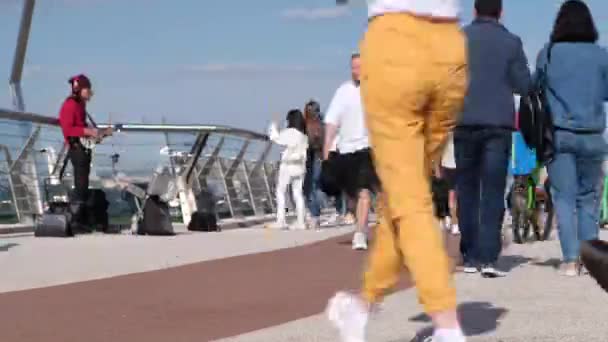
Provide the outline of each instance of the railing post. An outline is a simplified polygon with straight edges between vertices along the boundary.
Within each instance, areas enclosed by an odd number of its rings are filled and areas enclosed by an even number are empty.
[[[239,165],[243,160],[245,154],[251,142],[248,138],[243,144],[239,152],[235,158],[225,172],[223,177],[225,180],[226,185],[231,198],[231,200],[238,199],[238,195],[235,188],[233,178],[237,170]],[[220,166],[224,167],[222,161],[220,161]],[[238,208],[242,207],[241,203]],[[232,206],[234,210],[234,202]],[[242,215],[242,209],[241,212]]]
[[[229,188],[228,182],[226,176],[225,168],[221,159],[218,159],[217,162],[219,169],[220,174],[224,188],[226,197],[226,201],[228,205],[231,217],[233,218],[235,217],[235,213],[234,208],[232,202],[232,189]]]
[[[13,207],[15,211],[15,215],[18,222],[21,222],[21,215],[17,203],[17,197],[14,186],[12,176],[10,172],[10,169],[13,162],[12,159],[9,148],[4,145],[0,145],[0,149],[4,150],[5,155],[5,159],[7,166],[8,173],[7,174],[9,185],[10,194],[12,198]]]
[[[268,178],[267,164],[265,162],[262,166],[263,172],[262,174],[268,198],[268,200],[270,204],[272,212],[276,213],[275,195],[274,196],[273,187],[272,189],[269,181]]]
[[[36,171],[34,163],[34,157],[31,153],[39,136],[41,127],[39,125],[29,137],[20,152],[17,158],[9,168],[9,174],[13,181],[13,186],[22,190],[16,190],[17,200],[16,204],[21,215],[23,221],[26,217],[22,214],[39,215],[42,213],[42,201],[37,174],[28,174]],[[28,210],[22,210],[21,205],[22,202],[28,205]],[[31,164],[28,164],[28,159]]]
[[[253,191],[250,180],[250,175],[249,173],[245,162],[241,162],[242,168],[242,170],[244,174],[247,188],[253,212],[254,212],[254,216],[260,215],[260,214],[256,205]]]

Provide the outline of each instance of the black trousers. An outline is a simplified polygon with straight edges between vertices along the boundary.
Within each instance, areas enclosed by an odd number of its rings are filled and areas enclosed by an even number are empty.
[[[89,196],[89,180],[91,160],[91,151],[77,141],[71,141],[68,153],[68,157],[73,167],[74,191],[70,197],[70,202],[74,216],[74,221],[79,223],[86,224],[85,217],[86,204]]]

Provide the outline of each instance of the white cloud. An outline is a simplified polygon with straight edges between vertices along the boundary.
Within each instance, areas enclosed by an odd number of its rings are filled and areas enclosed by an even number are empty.
[[[330,7],[304,8],[294,8],[286,9],[281,12],[281,16],[286,19],[303,20],[315,20],[332,19],[346,16],[351,13],[348,7],[344,6],[334,6]]]

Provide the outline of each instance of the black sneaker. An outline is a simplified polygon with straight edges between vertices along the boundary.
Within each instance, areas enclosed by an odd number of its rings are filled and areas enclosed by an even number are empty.
[[[496,278],[505,277],[506,273],[499,270],[495,268],[495,266],[491,264],[489,264],[482,266],[481,271],[481,273],[482,277],[487,278]]]

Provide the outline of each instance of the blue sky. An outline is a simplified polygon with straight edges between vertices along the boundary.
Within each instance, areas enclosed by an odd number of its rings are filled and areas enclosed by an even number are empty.
[[[366,9],[364,0],[353,0],[349,8],[336,8],[333,0],[172,0],[38,0],[27,58],[24,80],[24,91],[28,110],[54,116],[67,91],[67,77],[82,71],[92,77],[97,95],[89,109],[101,121],[105,121],[109,113],[113,113],[113,121],[158,122],[163,115],[172,122],[225,124],[262,131],[274,113],[285,113],[290,107],[300,107],[311,97],[319,99],[324,109],[338,84],[349,77],[348,63],[350,53],[355,50],[366,25]],[[504,22],[508,28],[522,37],[529,59],[533,61],[537,52],[547,39],[560,1],[552,0],[507,0],[505,4]],[[7,80],[14,49],[22,0],[0,0],[0,47],[0,79]],[[600,31],[608,36],[608,3],[604,0],[588,0]],[[464,23],[471,20],[472,0],[466,0],[462,2]],[[10,99],[7,86],[0,94],[0,107],[10,107]]]

